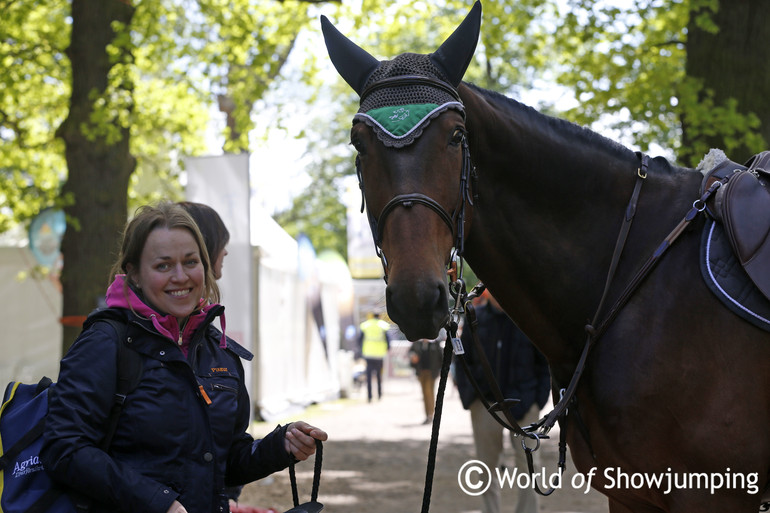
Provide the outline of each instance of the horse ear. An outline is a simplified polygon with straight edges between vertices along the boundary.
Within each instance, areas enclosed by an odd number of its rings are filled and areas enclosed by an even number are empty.
[[[479,36],[481,19],[481,3],[477,0],[469,13],[460,25],[438,49],[430,57],[431,61],[445,74],[454,87],[458,87],[474,53]]]
[[[366,82],[373,71],[379,66],[380,62],[345,36],[334,27],[327,17],[322,14],[321,23],[326,46],[331,60],[338,72],[347,83],[360,95],[363,91]]]

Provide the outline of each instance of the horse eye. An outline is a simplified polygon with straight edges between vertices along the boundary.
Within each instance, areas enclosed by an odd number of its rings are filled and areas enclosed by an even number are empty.
[[[459,128],[456,128],[452,135],[452,137],[450,143],[453,145],[460,145],[462,142],[465,135],[465,131],[461,128],[457,127]]]
[[[359,138],[353,137],[351,140],[350,144],[354,147],[359,154],[363,154],[365,149],[363,144]]]

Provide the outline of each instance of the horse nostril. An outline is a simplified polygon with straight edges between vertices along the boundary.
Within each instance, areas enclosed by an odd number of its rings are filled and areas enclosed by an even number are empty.
[[[386,289],[386,299],[388,314],[410,340],[415,340],[419,338],[435,338],[440,330],[445,324],[449,315],[446,286],[440,281],[418,283],[410,282],[406,285],[396,282],[390,283]]]

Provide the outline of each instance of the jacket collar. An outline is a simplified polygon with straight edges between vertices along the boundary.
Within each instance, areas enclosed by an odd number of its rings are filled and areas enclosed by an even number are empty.
[[[129,309],[141,318],[149,319],[159,333],[180,346],[186,355],[192,336],[198,328],[205,324],[210,323],[213,317],[219,317],[222,334],[219,347],[226,348],[225,325],[224,307],[215,303],[204,304],[201,299],[201,306],[189,316],[180,334],[180,325],[174,316],[156,311],[142,299],[135,289],[126,282],[125,275],[116,275],[114,281],[109,287],[106,294],[106,303],[108,307],[112,307]]]

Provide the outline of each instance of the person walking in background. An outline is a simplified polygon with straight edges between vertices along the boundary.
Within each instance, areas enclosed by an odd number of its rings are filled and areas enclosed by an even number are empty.
[[[546,359],[512,321],[489,292],[485,290],[483,298],[487,301],[476,308],[477,325],[476,332],[504,398],[521,399],[510,411],[520,425],[525,426],[537,421],[541,410],[546,404],[550,390],[550,377]],[[487,465],[494,477],[496,468],[502,464],[504,429],[485,408],[462,365],[456,365],[456,382],[463,407],[470,411],[477,458]],[[469,369],[488,403],[496,402],[484,376],[481,365],[475,352],[471,328],[466,320],[461,337]],[[515,513],[535,513],[539,510],[536,492],[530,487],[519,489],[512,487],[512,491],[519,496],[509,499],[516,503]],[[501,489],[493,483],[483,495],[482,513],[499,513],[501,505]],[[514,452],[515,466],[523,472],[527,471],[526,456],[518,438],[510,431],[510,439]]]
[[[303,461],[315,452],[315,441],[328,439],[327,433],[300,420],[277,428],[258,441],[248,434],[250,401],[244,378],[242,359],[250,360],[252,355],[214,326],[216,319],[224,331],[224,307],[218,304],[219,292],[200,229],[180,205],[164,203],[141,208],[127,225],[106,297],[107,308],[90,315],[83,332],[61,362],[59,379],[50,396],[41,460],[52,479],[93,501],[92,512],[137,511],[176,513],[206,513],[229,510],[225,488],[251,482],[288,467],[291,457]],[[141,378],[134,390],[127,395],[111,446],[106,452],[99,448],[114,399],[117,376],[117,346],[126,343],[126,351],[136,351],[141,361]],[[98,320],[107,318],[126,322],[126,335],[120,339],[112,327]]]
[[[418,381],[420,383],[424,404],[424,409],[426,417],[423,424],[428,424],[432,422],[434,414],[436,394],[435,393],[435,385],[442,366],[443,354],[443,348],[441,342],[445,341],[446,337],[446,331],[442,328],[437,338],[432,340],[428,339],[420,339],[412,343],[409,352],[410,364],[415,370]]]
[[[371,402],[373,397],[372,384],[373,376],[377,381],[377,393],[378,399],[382,399],[382,386],[384,359],[387,356],[390,344],[390,336],[388,332],[391,324],[381,319],[379,313],[374,312],[367,315],[367,320],[360,324],[360,333],[359,344],[361,355],[366,360],[366,376],[368,401]]]

